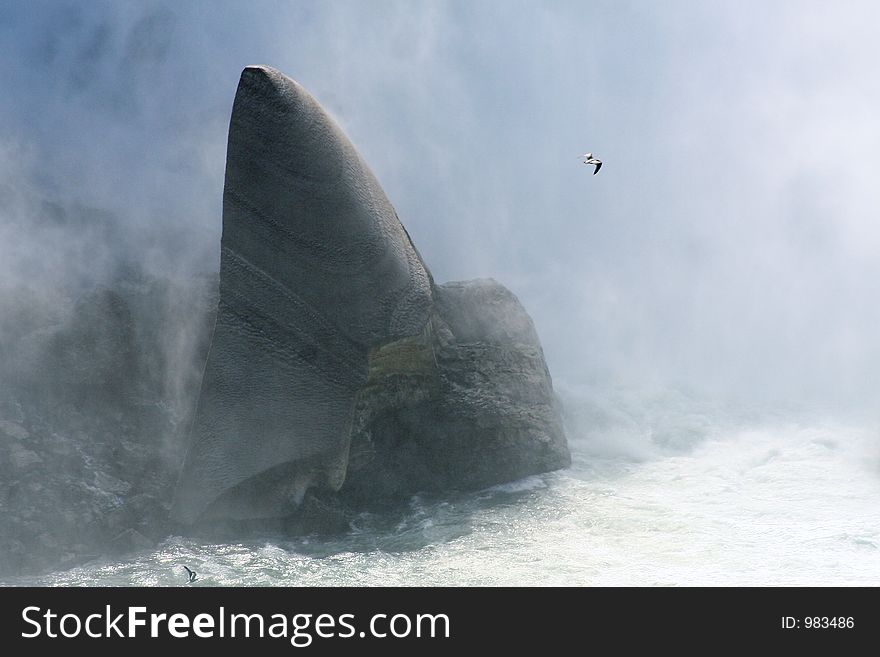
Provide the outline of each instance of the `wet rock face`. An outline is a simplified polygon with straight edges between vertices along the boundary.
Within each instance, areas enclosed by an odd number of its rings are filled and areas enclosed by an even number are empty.
[[[570,455],[561,422],[561,413],[541,346],[532,321],[516,297],[500,283],[490,280],[448,284],[438,288],[438,314],[451,333],[437,351],[440,376],[443,386],[443,407],[447,412],[447,434],[459,447],[456,468],[469,464],[457,477],[465,487],[478,487],[510,481],[532,474],[556,470],[570,465]]]
[[[284,515],[297,508],[309,486],[338,489],[346,474],[352,409],[357,391],[366,379],[368,350],[373,346],[421,331],[427,320],[432,298],[429,275],[381,188],[348,139],[312,97],[293,81],[268,67],[248,67],[242,74],[230,122],[224,197],[219,309],[189,450],[178,487],[174,509],[175,519],[188,524],[204,516],[241,518]]]
[[[348,476],[340,492],[347,499],[366,504],[425,491],[479,488],[569,466],[570,458],[551,381],[533,324],[516,297],[498,282],[481,280],[442,285],[435,289],[436,307],[427,329],[419,336],[380,347],[372,353],[370,379],[360,391],[354,417],[351,454]]]
[[[231,117],[225,186],[219,308],[190,444],[174,502],[174,519],[187,524],[206,519],[245,519],[296,515],[309,489],[360,505],[420,491],[484,486],[567,466],[569,457],[550,378],[531,319],[509,290],[491,280],[436,286],[379,184],[347,138],[313,98],[292,80],[267,67],[248,67],[242,74]]]

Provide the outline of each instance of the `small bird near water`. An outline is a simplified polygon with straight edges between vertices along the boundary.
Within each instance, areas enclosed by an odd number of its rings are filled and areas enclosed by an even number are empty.
[[[187,571],[188,575],[188,583],[192,583],[196,581],[197,579],[197,573],[188,568],[185,564],[183,567]]]
[[[586,153],[582,156],[584,159],[584,164],[589,165],[594,165],[595,167],[593,174],[594,175],[598,172],[602,165],[602,161],[595,157],[594,157],[592,153]]]

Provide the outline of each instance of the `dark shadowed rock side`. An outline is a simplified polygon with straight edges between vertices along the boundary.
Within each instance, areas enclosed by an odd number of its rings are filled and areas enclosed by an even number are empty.
[[[0,291],[3,329],[0,333],[0,577],[74,566],[88,560],[150,547],[168,535],[172,493],[185,452],[185,439],[198,394],[218,300],[216,273],[173,281],[130,272],[83,292],[24,288]]]
[[[570,459],[550,378],[531,319],[511,292],[493,280],[436,285],[380,186],[351,143],[317,102],[295,82],[268,67],[247,67],[242,74],[231,116],[224,197],[219,306],[189,447],[175,496],[173,516],[185,525],[220,518],[241,520],[315,514],[314,499],[333,499],[347,505],[362,506],[427,490],[474,489],[568,466]]]
[[[343,498],[362,505],[423,491],[474,489],[568,466],[570,459],[553,390],[533,322],[511,291],[491,279],[443,284],[434,288],[435,305],[426,329],[421,333],[371,350],[369,378],[359,392],[355,409],[347,479],[340,492]]]

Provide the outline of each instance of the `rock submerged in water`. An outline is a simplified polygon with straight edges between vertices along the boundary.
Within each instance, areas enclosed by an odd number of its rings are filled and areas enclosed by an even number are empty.
[[[428,490],[474,489],[568,466],[570,458],[551,381],[533,323],[513,293],[491,280],[436,285],[374,175],[336,124],[301,86],[270,67],[247,67],[241,75],[230,124],[224,197],[219,306],[188,451],[176,493],[172,515],[184,525],[221,518],[242,520],[295,515],[309,490],[325,491],[344,503],[361,506]]]

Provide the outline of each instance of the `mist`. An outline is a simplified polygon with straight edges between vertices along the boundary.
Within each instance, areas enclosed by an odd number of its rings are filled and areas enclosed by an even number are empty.
[[[39,301],[47,314],[64,314],[58,287],[83,291],[131,267],[156,275],[184,277],[217,271],[226,132],[237,79],[245,64],[268,63],[299,81],[333,114],[370,164],[438,282],[491,276],[514,290],[534,320],[558,387],[679,387],[710,398],[737,397],[768,404],[802,403],[837,409],[876,408],[880,356],[877,337],[880,230],[877,225],[880,82],[873,69],[880,53],[874,30],[880,12],[873,3],[773,2],[769,3],[525,2],[27,2],[4,3],[0,15],[0,274],[5,332],[23,332],[11,315],[13,290]],[[597,177],[577,157],[588,150],[606,163]]]
[[[404,583],[860,583],[876,572],[878,469],[880,206],[880,85],[876,3],[583,0],[340,0],[139,2],[14,0],[0,4],[0,502],[0,576],[45,574],[52,583],[180,584],[182,561],[198,569],[207,583],[387,583],[391,571]],[[573,466],[467,495],[415,496],[398,509],[358,519],[343,536],[314,539],[283,531],[247,544],[182,535],[169,514],[209,345],[217,297],[227,130],[240,71],[251,64],[268,64],[300,82],[339,123],[374,171],[437,283],[491,277],[513,290],[534,321],[564,413]],[[587,151],[605,162],[595,177],[579,156]]]

